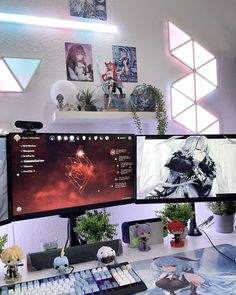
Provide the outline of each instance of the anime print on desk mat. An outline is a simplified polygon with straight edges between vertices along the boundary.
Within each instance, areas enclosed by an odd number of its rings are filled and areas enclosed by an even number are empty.
[[[231,295],[236,294],[236,263],[225,257],[216,251],[213,247],[194,250],[194,251],[181,252],[168,256],[158,257],[153,259],[131,262],[133,268],[141,277],[149,289],[141,294],[148,295]],[[217,249],[233,259],[236,258],[236,247],[227,244],[217,245]]]

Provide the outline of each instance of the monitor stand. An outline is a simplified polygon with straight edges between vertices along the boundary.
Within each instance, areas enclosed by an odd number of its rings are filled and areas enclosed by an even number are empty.
[[[76,226],[76,219],[77,217],[85,214],[85,211],[79,211],[77,212],[69,213],[65,214],[61,214],[60,217],[63,218],[68,218],[68,238],[65,247],[66,248],[68,241],[69,243],[69,247],[71,247],[86,244],[86,241],[81,238],[80,239],[74,231],[74,227]]]
[[[202,235],[201,231],[198,229],[196,221],[195,210],[195,203],[193,202],[191,203],[194,213],[194,215],[192,219],[190,219],[190,221],[188,233],[189,236],[198,236]]]

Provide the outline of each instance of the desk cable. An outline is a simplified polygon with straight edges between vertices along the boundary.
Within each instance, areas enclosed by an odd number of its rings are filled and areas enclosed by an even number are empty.
[[[236,260],[230,257],[219,250],[213,243],[209,236],[201,227],[206,227],[206,226],[208,227],[212,225],[211,221],[212,221],[214,217],[212,216],[210,216],[210,217],[198,226],[199,230],[203,233],[204,233],[207,238],[215,250],[220,254],[226,258],[232,261],[236,264]]]

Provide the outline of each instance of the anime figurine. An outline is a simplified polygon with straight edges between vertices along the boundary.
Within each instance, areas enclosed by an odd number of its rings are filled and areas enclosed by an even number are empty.
[[[110,62],[108,63],[105,62],[106,71],[105,72],[102,76],[103,79],[108,86],[108,90],[112,93],[116,93],[116,89],[118,89],[121,95],[123,94],[122,87],[123,87],[122,83],[118,78],[117,72],[116,71],[116,67],[115,63]]]
[[[164,184],[160,184],[145,198],[177,198],[206,197],[210,194],[212,187],[214,178],[216,177],[216,169],[215,164],[209,154],[207,139],[205,136],[194,136],[196,135],[187,137],[182,147],[177,151],[173,153],[165,165],[166,168],[168,168],[169,174]]]
[[[153,292],[153,294],[166,294],[173,295],[181,293],[181,291],[185,291],[184,295],[185,294],[194,295],[198,295],[197,291],[198,287],[205,283],[205,279],[199,275],[194,273],[194,267],[188,262],[193,260],[183,257],[169,256],[161,257],[157,258],[152,262],[151,266],[155,279],[155,284],[160,292]]]
[[[138,249],[141,251],[149,251],[151,248],[147,243],[151,236],[151,228],[149,223],[145,223],[147,224],[136,224],[136,235],[138,239]]]
[[[56,99],[58,103],[57,107],[59,110],[63,110],[63,104],[64,98],[62,94],[58,94],[56,97]]]
[[[56,271],[57,269],[58,274],[62,275],[70,273],[74,270],[74,267],[69,265],[69,261],[67,257],[65,256],[64,247],[63,247],[61,251],[61,256],[55,257],[53,264],[53,267]]]
[[[167,224],[168,229],[169,233],[174,235],[173,239],[170,243],[172,247],[183,247],[185,244],[184,239],[183,241],[181,237],[184,231],[184,227],[183,223],[178,220],[173,220]]]
[[[5,274],[5,278],[6,282],[13,282],[17,281],[21,279],[21,275],[19,274],[18,269],[19,266],[23,266],[22,261],[22,260],[24,256],[23,250],[18,246],[17,245],[13,245],[13,246],[2,251],[1,255],[1,259],[7,269],[7,273]]]
[[[98,262],[98,266],[102,266],[111,265],[116,263],[116,254],[115,249],[114,251],[111,247],[103,246],[98,250],[97,254]]]

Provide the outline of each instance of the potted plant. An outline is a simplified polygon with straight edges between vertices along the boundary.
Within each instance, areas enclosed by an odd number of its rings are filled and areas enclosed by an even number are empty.
[[[91,243],[103,241],[112,240],[113,238],[116,234],[116,229],[118,225],[119,224],[110,224],[109,219],[109,218],[111,214],[106,211],[106,208],[101,211],[96,210],[92,211],[86,211],[85,215],[84,215],[77,217],[76,221],[76,225],[74,228],[74,232],[78,234],[77,235],[88,243]]]
[[[145,93],[141,94],[143,95],[143,99],[144,101],[149,100],[151,100],[151,108],[153,109],[154,106],[155,115],[157,122],[156,128],[157,130],[157,134],[161,135],[165,134],[165,132],[167,128],[168,123],[167,119],[168,119],[166,112],[165,105],[164,96],[160,89],[156,88],[156,87],[149,84],[142,84],[144,85],[139,85],[139,87],[143,87],[145,89]],[[131,100],[131,110],[133,115],[133,119],[136,126],[140,134],[142,134],[142,127],[141,120],[139,117],[137,112],[141,110],[135,101],[135,99]]]
[[[192,203],[166,203],[161,211],[157,211],[155,212],[161,219],[164,227],[166,227],[168,223],[174,220],[178,220],[181,221],[186,228],[186,230],[184,234],[184,237],[187,233],[187,225],[189,220],[194,217],[194,210],[191,204]]]
[[[219,201],[215,202],[211,202],[207,203],[208,208],[211,210],[214,215],[214,223],[216,231],[222,233],[230,233],[234,231],[234,215],[236,212],[236,201]]]
[[[95,106],[96,100],[97,99],[93,99],[94,91],[96,90],[90,90],[89,86],[88,88],[84,89],[80,89],[78,96],[77,94],[77,99],[80,101],[82,101],[82,105],[83,105],[85,111],[97,111],[96,104]]]
[[[4,236],[0,236],[0,255],[4,249],[5,243],[7,242],[8,238],[7,234],[2,235]]]

